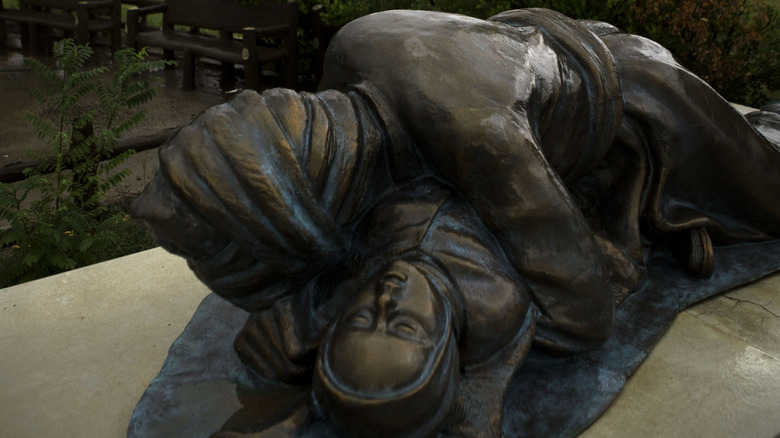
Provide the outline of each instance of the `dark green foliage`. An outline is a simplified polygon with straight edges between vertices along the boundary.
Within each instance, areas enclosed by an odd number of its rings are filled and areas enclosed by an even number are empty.
[[[704,79],[728,100],[760,107],[767,102],[768,92],[780,89],[780,57],[777,52],[780,45],[780,14],[776,8],[756,0],[635,0],[632,5],[631,16],[635,32],[648,36],[671,50],[680,63]]]
[[[129,219],[123,208],[108,203],[111,192],[128,174],[129,170],[117,171],[117,167],[132,155],[131,151],[111,157],[112,149],[121,135],[142,121],[147,111],[137,108],[155,97],[155,78],[145,77],[141,73],[164,67],[165,61],[147,61],[145,52],[126,49],[114,54],[115,72],[108,82],[100,77],[109,71],[107,67],[83,68],[93,52],[89,46],[79,46],[68,38],[54,45],[55,68],[50,68],[34,58],[26,58],[25,63],[37,73],[42,85],[31,93],[43,109],[40,114],[29,113],[25,115],[39,138],[45,140],[54,159],[47,167],[25,170],[26,180],[18,184],[0,184],[0,221],[11,226],[0,231],[0,287],[34,279],[141,249],[138,245],[148,247],[152,242]]]
[[[478,0],[474,1],[464,0],[436,0],[433,5],[433,9],[445,12],[457,13],[484,19],[504,11],[517,8],[517,3],[509,0]]]
[[[574,18],[599,20],[611,23],[624,30],[646,36],[669,48],[681,64],[705,80],[729,100],[759,107],[767,102],[769,92],[780,89],[780,58],[777,54],[780,43],[780,15],[777,8],[759,0],[301,0],[301,11],[310,11],[318,4],[322,5],[321,16],[328,24],[341,25],[367,14],[388,9],[420,9],[453,12],[482,18],[486,18],[504,10],[533,7],[542,7],[556,10]],[[257,0],[245,0],[250,3]]]
[[[332,0],[322,0],[321,3],[323,7],[321,16],[326,22],[338,25],[342,25],[358,17],[380,11],[394,9],[404,9],[429,10],[433,9],[432,1],[426,0],[358,0],[354,1]]]

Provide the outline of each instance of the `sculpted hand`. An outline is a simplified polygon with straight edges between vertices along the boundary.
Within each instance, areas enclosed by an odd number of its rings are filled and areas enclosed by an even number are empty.
[[[294,335],[294,327],[290,327],[286,321],[280,320],[277,306],[252,314],[235,339],[234,347],[239,356],[251,369],[262,377],[272,382],[281,382],[289,384],[307,383],[310,379],[311,371],[311,361],[305,360],[307,355],[302,352],[296,339],[291,339]]]
[[[646,269],[636,261],[627,255],[624,251],[607,239],[595,234],[595,239],[599,246],[607,269],[609,270],[610,283],[615,299],[616,305],[621,302],[636,289],[639,284],[646,278]]]

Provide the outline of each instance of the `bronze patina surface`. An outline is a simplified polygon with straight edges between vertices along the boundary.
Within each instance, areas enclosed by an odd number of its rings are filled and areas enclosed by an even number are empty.
[[[586,376],[567,381],[568,376],[613,366],[612,397],[677,311],[703,297],[767,274],[780,265],[774,246],[756,245],[780,236],[780,159],[779,114],[767,111],[744,118],[706,84],[677,64],[667,50],[648,39],[623,33],[604,23],[578,22],[546,9],[507,11],[485,21],[457,15],[415,11],[390,11],[367,16],[346,25],[329,46],[320,92],[313,94],[275,88],[261,94],[246,92],[204,113],[160,150],[161,171],[134,204],[134,213],[167,249],[186,258],[193,271],[213,292],[249,314],[233,345],[244,366],[235,380],[255,394],[295,386],[289,406],[248,425],[225,424],[225,436],[241,432],[265,436],[456,436],[545,435],[567,415],[577,425],[559,428],[565,436],[588,424],[610,398],[601,396],[588,408],[576,394],[588,385]],[[715,251],[717,247],[753,243],[751,256],[762,261],[739,270],[738,247]],[[592,367],[558,367],[562,356],[597,363]],[[533,400],[545,387],[552,387],[546,406]],[[555,399],[571,411],[552,412]],[[624,350],[641,338],[635,355]]]

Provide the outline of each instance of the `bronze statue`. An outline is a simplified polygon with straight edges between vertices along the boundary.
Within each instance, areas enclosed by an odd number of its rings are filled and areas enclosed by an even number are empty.
[[[300,434],[315,417],[343,436],[500,436],[505,391],[532,344],[553,354],[570,355],[592,350],[611,336],[616,306],[643,284],[649,257],[656,250],[670,249],[693,275],[705,278],[713,273],[713,245],[769,240],[780,236],[780,134],[780,115],[768,111],[745,119],[706,84],[677,64],[667,50],[651,41],[597,22],[578,22],[546,9],[506,11],[486,21],[450,14],[415,11],[390,11],[367,16],[346,25],[329,46],[320,92],[312,94],[274,88],[261,94],[246,92],[198,117],[161,149],[159,174],[134,204],[134,212],[166,249],[185,257],[196,275],[217,294],[252,314],[234,343],[237,352],[258,379],[312,386],[312,401],[290,418],[256,436],[293,430]]]

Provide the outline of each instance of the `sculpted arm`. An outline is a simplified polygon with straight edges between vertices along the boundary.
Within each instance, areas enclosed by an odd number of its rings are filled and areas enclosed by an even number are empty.
[[[431,25],[429,20],[415,21],[420,14],[396,13],[362,19],[346,27],[330,46],[322,88],[347,89],[357,83],[375,102],[385,122],[392,127],[395,123],[410,136],[419,153],[432,168],[462,192],[497,239],[517,270],[527,278],[534,300],[541,310],[536,340],[549,348],[563,352],[583,351],[600,344],[611,332],[614,313],[614,301],[600,248],[562,181],[543,153],[533,125],[534,100],[556,87],[556,77],[535,74],[529,65],[543,63],[552,55],[538,32],[516,32],[506,26],[484,29],[464,17],[448,17],[440,25],[448,30],[445,38],[425,30]],[[371,56],[376,52],[385,53],[383,57]],[[388,120],[394,114],[397,121]]]
[[[496,125],[473,127],[470,132],[446,148],[435,144],[432,153],[450,178],[470,201],[488,228],[493,232],[516,269],[527,279],[533,298],[540,311],[536,337],[537,343],[562,352],[580,352],[600,344],[611,332],[614,313],[614,301],[601,251],[590,228],[585,221],[562,182],[546,161],[521,120],[514,117],[500,118],[491,115]],[[460,163],[453,163],[452,157],[458,156]]]

